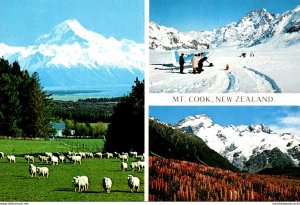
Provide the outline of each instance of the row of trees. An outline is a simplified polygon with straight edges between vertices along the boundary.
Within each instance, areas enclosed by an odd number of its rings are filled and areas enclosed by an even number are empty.
[[[53,135],[54,131],[50,122],[62,118],[65,122],[67,128],[74,129],[77,135],[83,135],[100,136],[106,134],[105,150],[110,151],[119,151],[134,150],[140,152],[144,152],[144,81],[140,81],[136,79],[135,83],[132,87],[131,93],[126,96],[120,98],[116,98],[108,102],[104,99],[98,100],[93,99],[85,102],[91,103],[104,102],[103,110],[109,108],[110,112],[99,115],[105,116],[104,124],[96,117],[94,122],[89,118],[83,122],[90,122],[88,123],[75,123],[80,121],[74,120],[72,115],[64,117],[60,116],[56,111],[55,115],[53,101],[50,97],[42,88],[40,84],[38,74],[34,73],[30,76],[27,70],[21,70],[20,66],[17,61],[12,64],[2,57],[0,60],[0,136],[25,137],[34,137],[45,138]],[[89,112],[98,114],[99,110],[89,110]],[[110,124],[107,129],[107,122]],[[83,100],[79,103],[85,103]],[[67,105],[62,102],[61,105]],[[92,105],[89,107],[92,109]]]
[[[64,122],[66,126],[66,128],[63,133],[66,136],[91,136],[94,138],[102,138],[105,136],[107,129],[107,123],[100,122],[94,123],[79,123],[73,120],[71,120],[67,119],[69,120],[64,120]],[[76,133],[72,133],[73,130]]]
[[[42,90],[39,80],[38,73],[33,73],[31,77],[27,71],[22,71],[18,62],[10,63],[2,57],[0,60],[0,135],[22,137],[47,137],[53,130],[50,125],[52,114],[52,101],[48,94]]]

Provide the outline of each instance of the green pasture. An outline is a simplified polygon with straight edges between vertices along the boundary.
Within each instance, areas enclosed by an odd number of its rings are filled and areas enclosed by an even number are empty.
[[[49,168],[49,178],[45,178],[31,177],[28,170],[30,165],[24,159],[23,154],[44,153],[46,150],[52,152],[61,152],[68,149],[60,144],[60,142],[52,141],[35,141],[13,140],[0,140],[0,150],[6,154],[19,154],[15,163],[10,164],[7,159],[0,159],[0,166],[1,170],[0,174],[1,182],[0,197],[0,201],[27,201],[31,202],[54,201],[60,202],[83,201],[144,201],[144,172],[130,171],[120,171],[120,159],[100,159],[96,158],[90,159],[82,159],[82,164],[72,164],[68,162],[53,166],[49,164],[41,164],[37,158],[34,165],[39,166],[45,166]],[[89,179],[89,188],[87,192],[79,193],[74,191],[72,183],[72,176],[86,175]],[[141,181],[141,188],[140,192],[131,193],[127,183],[127,174],[139,177]],[[102,177],[110,177],[112,180],[112,192],[109,194],[105,193],[102,187]],[[130,158],[128,164],[135,160]]]
[[[40,140],[16,140],[4,139],[0,139],[0,152],[3,152],[7,154],[12,154],[18,156],[22,156],[26,154],[36,154],[48,152],[56,152],[65,153],[69,151],[76,151],[74,152],[82,151],[95,152],[102,151],[104,146],[104,141],[101,139],[62,139],[50,141]]]

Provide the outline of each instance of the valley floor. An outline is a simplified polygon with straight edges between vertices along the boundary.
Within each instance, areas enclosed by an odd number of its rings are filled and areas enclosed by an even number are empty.
[[[249,48],[235,48],[231,47],[217,48],[208,50],[210,55],[208,60],[215,65],[212,67],[203,67],[204,71],[200,74],[192,74],[191,62],[187,62],[184,71],[185,74],[179,74],[179,65],[175,65],[176,67],[162,65],[172,63],[171,51],[160,51],[150,50],[150,93],[172,93],[176,92],[185,93],[273,93],[291,93],[300,92],[300,72],[297,70],[300,64],[300,60],[298,52],[300,45],[286,47],[282,45],[279,46],[271,44],[261,44],[261,45]],[[240,57],[243,52],[247,53],[246,57]],[[180,51],[178,52],[190,53],[194,51]],[[250,52],[254,52],[254,57],[249,56]],[[227,64],[229,65],[229,69],[225,70]]]

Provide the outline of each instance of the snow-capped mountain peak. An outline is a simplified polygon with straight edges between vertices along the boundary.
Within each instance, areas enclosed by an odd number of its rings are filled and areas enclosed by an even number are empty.
[[[149,48],[157,50],[184,49],[199,49],[199,46],[209,45],[209,47],[222,47],[226,46],[245,47],[249,47],[264,43],[273,38],[276,33],[287,33],[298,32],[300,29],[300,13],[299,15],[300,6],[298,6],[294,9],[281,14],[274,14],[269,12],[265,9],[256,9],[251,11],[239,20],[237,18],[237,23],[233,22],[220,28],[216,28],[210,31],[192,31],[185,33],[183,33],[175,29],[159,25],[153,22],[150,22],[149,29],[150,40],[149,41]],[[299,42],[299,37],[294,35],[284,36],[282,41],[287,41],[295,43]],[[274,41],[278,41],[277,37]]]
[[[256,157],[265,157],[272,154],[271,150],[276,149],[280,150],[280,155],[290,158],[290,166],[298,166],[300,159],[300,153],[297,148],[300,143],[300,137],[295,135],[286,133],[284,134],[278,134],[274,132],[264,124],[250,125],[244,125],[236,126],[232,125],[228,126],[224,126],[214,123],[210,117],[206,115],[197,115],[193,116],[190,116],[182,120],[175,124],[175,127],[179,128],[196,135],[206,142],[208,146],[226,158],[234,165],[240,169],[255,172],[265,168],[265,164],[258,168],[246,163],[251,159],[251,164]]]
[[[104,40],[104,37],[99,34],[97,34],[84,28],[78,21],[74,19],[70,19],[65,21],[58,25],[54,27],[51,33],[43,35],[37,38],[37,39],[35,43],[37,45],[41,44],[52,45],[58,45],[73,44],[76,42],[82,45],[83,45],[91,41],[100,40]]]
[[[23,47],[11,47],[4,44],[0,44],[0,56],[3,56],[12,62],[16,60],[20,63],[21,67],[28,70],[30,73],[35,72],[39,73],[42,86],[48,89],[63,87],[64,90],[71,86],[74,89],[92,89],[115,85],[116,86],[132,84],[136,78],[143,78],[144,56],[144,45],[127,39],[117,40],[113,37],[107,38],[97,33],[84,28],[76,19],[71,19],[63,22],[53,28],[50,33],[38,37],[34,45]]]

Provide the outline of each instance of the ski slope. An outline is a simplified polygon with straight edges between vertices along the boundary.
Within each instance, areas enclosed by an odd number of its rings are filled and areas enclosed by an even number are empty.
[[[208,60],[215,65],[212,67],[203,67],[204,71],[200,74],[192,74],[192,69],[189,61],[184,70],[185,74],[179,74],[179,65],[173,66],[165,66],[162,64],[172,64],[172,56],[171,51],[164,51],[150,50],[150,93],[172,93],[176,92],[183,93],[278,93],[282,92],[287,93],[293,93],[300,92],[300,74],[299,70],[300,60],[300,55],[299,53],[300,47],[299,43],[287,47],[283,44],[278,45],[275,43],[271,42],[248,48],[227,47],[211,49],[209,51],[210,55]],[[243,51],[247,53],[246,58],[239,57]],[[191,50],[187,51],[180,51],[181,52],[188,53],[196,51]],[[250,52],[254,52],[254,57],[249,56]],[[227,63],[229,66],[229,70],[225,70]]]

